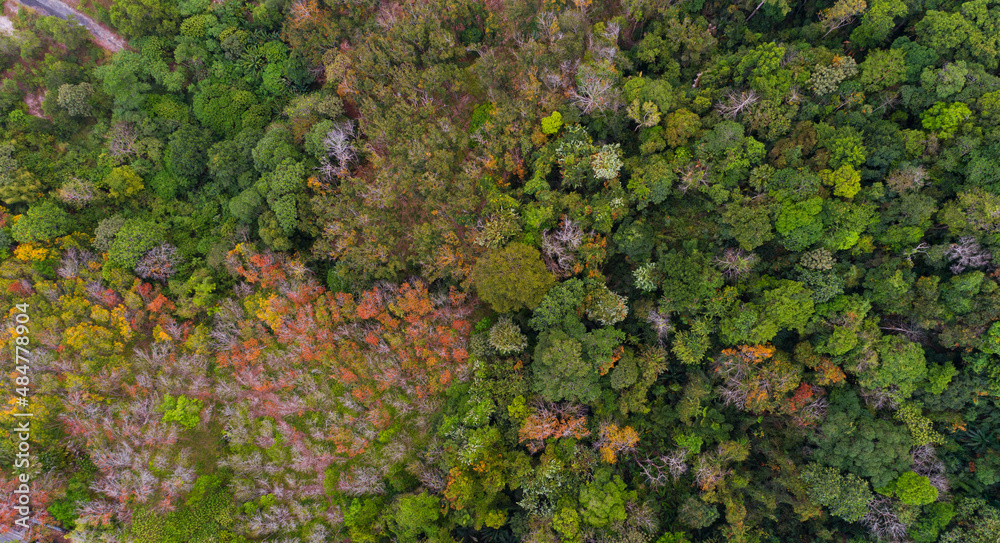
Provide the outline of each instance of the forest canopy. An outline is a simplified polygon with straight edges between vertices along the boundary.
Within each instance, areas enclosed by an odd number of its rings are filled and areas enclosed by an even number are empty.
[[[90,542],[619,543],[996,543],[1000,531],[1000,0],[466,0],[83,0],[74,7],[122,39],[124,49],[92,37],[84,27],[7,2],[13,30],[0,36],[0,296],[7,333],[0,335],[4,406],[0,413],[0,532],[15,530],[26,540]],[[31,483],[30,514],[20,509],[18,486]],[[30,412],[30,439],[16,430]]]

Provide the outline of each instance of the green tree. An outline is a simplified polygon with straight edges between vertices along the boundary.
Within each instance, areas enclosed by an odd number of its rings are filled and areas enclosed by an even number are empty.
[[[937,102],[932,107],[921,114],[922,124],[925,129],[935,131],[938,138],[943,139],[947,139],[952,138],[963,124],[971,117],[972,113],[966,104],[959,102],[948,104],[941,102]]]
[[[188,124],[184,124],[170,136],[168,145],[169,159],[169,166],[172,173],[183,179],[195,179],[205,171],[207,162],[207,151],[210,145],[210,139],[204,131]]]
[[[860,66],[861,70],[860,82],[868,92],[877,92],[896,85],[906,80],[907,70],[906,51],[898,48],[883,50],[874,50],[870,52]]]
[[[131,166],[124,166],[113,168],[109,174],[103,181],[103,185],[107,187],[111,196],[116,199],[122,200],[133,196],[139,193],[144,187],[142,178],[137,174]]]
[[[124,35],[128,38],[136,38],[149,35],[169,37],[176,33],[179,20],[179,15],[176,2],[157,0],[114,0],[108,11],[112,24]]]
[[[203,408],[203,402],[198,399],[193,399],[183,395],[176,397],[166,393],[159,407],[160,411],[164,412],[163,422],[175,422],[189,429],[193,429],[200,422],[200,414]]]
[[[934,502],[938,499],[939,492],[938,489],[932,486],[928,477],[919,475],[911,471],[902,474],[896,481],[894,491],[901,502],[907,505],[918,506],[927,505]]]
[[[901,0],[873,0],[870,4],[869,9],[864,12],[860,25],[852,31],[850,40],[859,46],[868,48],[880,45],[887,40],[895,25],[895,19],[907,15],[908,11],[907,4]]]
[[[527,337],[523,334],[518,326],[510,318],[504,317],[491,327],[489,331],[488,339],[491,346],[503,355],[515,354],[521,352],[527,345]]]
[[[582,343],[559,328],[551,331],[540,334],[533,358],[532,366],[534,375],[533,386],[535,391],[548,401],[572,400],[587,403],[594,401],[598,396],[600,389],[598,385],[598,372],[594,365],[583,358],[583,348]]]
[[[208,127],[216,133],[229,139],[241,131],[243,127],[243,117],[258,100],[251,92],[237,89],[221,83],[214,83],[203,86],[199,92],[194,95],[193,102],[193,110],[195,115],[202,124]]]
[[[20,243],[29,243],[48,240],[69,233],[73,225],[70,215],[54,202],[47,200],[30,206],[27,212],[11,229],[11,233],[14,240]]]
[[[580,514],[581,520],[588,525],[598,528],[606,527],[613,523],[622,522],[627,518],[625,505],[626,501],[635,499],[636,491],[628,491],[626,485],[618,475],[613,476],[610,468],[604,467],[596,471],[591,482],[581,487],[579,492]]]
[[[874,488],[885,487],[911,466],[910,450],[913,445],[908,432],[904,426],[895,426],[891,422],[875,417],[866,409],[862,408],[854,391],[836,391],[830,394],[830,407],[827,417],[820,426],[821,433],[813,437],[817,447],[814,458],[822,464],[869,479]]]
[[[74,85],[67,83],[60,86],[58,90],[57,104],[65,110],[72,116],[79,117],[89,116],[93,113],[93,109],[90,100],[93,93],[93,87],[88,83],[86,82]]]
[[[917,389],[917,385],[926,378],[927,370],[925,354],[920,345],[909,341],[902,336],[884,336],[876,345],[876,350],[878,357],[877,363],[872,365],[862,374],[860,382],[865,387],[871,389],[888,389],[892,387],[898,393],[901,398],[907,398]]]
[[[150,221],[138,218],[132,218],[126,220],[116,234],[108,252],[109,263],[117,267],[132,270],[145,253],[163,242],[164,230],[163,225]]]
[[[818,173],[823,179],[825,184],[833,186],[833,195],[850,199],[854,197],[860,189],[861,174],[848,163],[834,170],[824,170]]]
[[[801,476],[811,499],[821,505],[828,507],[831,513],[849,522],[858,522],[868,511],[868,505],[874,497],[867,482],[853,473],[843,474],[838,469],[830,467],[822,468],[816,465],[810,465],[803,468]]]
[[[392,530],[402,543],[415,543],[421,540],[421,536],[437,536],[435,525],[440,516],[441,500],[435,496],[429,495],[426,491],[419,494],[403,495],[397,498],[392,509]]]
[[[535,309],[555,282],[555,278],[546,268],[537,249],[520,243],[513,243],[500,250],[492,250],[478,260],[473,271],[472,280],[480,297],[489,304],[495,311],[503,313],[519,310],[523,308]]]

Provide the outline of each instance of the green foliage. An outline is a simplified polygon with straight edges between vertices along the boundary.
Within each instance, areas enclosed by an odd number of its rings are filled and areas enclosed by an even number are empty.
[[[521,352],[527,345],[527,337],[521,333],[520,327],[508,318],[500,318],[500,320],[490,328],[488,337],[490,345],[500,353],[504,355],[515,354]]]
[[[835,91],[840,83],[846,79],[853,77],[858,73],[858,68],[856,63],[852,57],[839,57],[834,58],[833,64],[817,66],[808,82],[809,86],[817,96],[821,96],[829,94]]]
[[[150,221],[137,218],[131,218],[124,221],[121,227],[116,233],[108,251],[109,262],[116,267],[126,269],[133,269],[140,259],[146,252],[162,243],[164,228],[159,224]]]
[[[869,5],[869,9],[862,14],[861,24],[853,30],[850,37],[851,41],[861,47],[872,47],[884,43],[889,37],[895,25],[895,20],[906,15],[908,11],[907,4],[900,0],[873,0]]]
[[[491,251],[476,263],[472,278],[480,297],[492,306],[495,311],[503,313],[519,310],[523,308],[532,309],[539,305],[547,292],[555,283],[555,277],[546,269],[538,249],[519,243],[512,243],[503,249]]]
[[[164,413],[163,418],[164,422],[176,422],[189,429],[195,428],[200,420],[200,414],[203,408],[202,400],[189,398],[183,395],[176,397],[166,393],[158,409]]]
[[[110,173],[103,181],[103,185],[107,187],[111,196],[116,199],[125,199],[133,196],[139,193],[144,187],[142,178],[134,171],[132,166],[125,166],[113,168]]]
[[[938,489],[932,486],[928,478],[910,471],[902,474],[896,481],[894,490],[895,494],[903,504],[917,506],[927,505],[937,500],[939,494]]]
[[[887,50],[873,50],[860,65],[861,73],[860,81],[867,92],[877,92],[899,84],[906,79],[906,52],[902,49],[891,49]]]
[[[48,240],[69,233],[72,226],[72,221],[69,214],[52,201],[44,201],[32,205],[24,216],[12,227],[11,232],[13,239],[20,243],[28,243]]]
[[[964,103],[958,102],[947,104],[943,102],[937,102],[930,108],[921,114],[922,124],[925,129],[936,131],[937,138],[946,139],[952,138],[965,121],[970,118],[972,114],[970,109]]]
[[[556,401],[567,399],[575,401],[588,402],[594,401],[599,393],[597,370],[592,363],[583,357],[583,346],[579,340],[571,337],[562,330],[556,329],[539,335],[532,365],[534,376],[534,390],[547,400]]]
[[[607,468],[601,468],[595,472],[593,480],[580,488],[579,497],[581,522],[597,528],[605,527],[613,523],[624,521],[626,517],[625,501],[635,498],[635,491],[627,491],[627,487],[619,475],[615,475],[612,479],[612,471]]]
[[[946,441],[945,436],[937,432],[933,429],[931,420],[922,415],[920,408],[911,403],[903,403],[897,410],[893,417],[905,424],[909,430],[915,444],[920,446],[924,445],[933,444],[944,445]]]
[[[248,540],[234,533],[237,504],[232,496],[227,494],[225,488],[209,479],[199,478],[199,483],[206,486],[202,497],[190,505],[186,504],[174,511],[166,514],[159,514],[147,507],[141,507],[136,513],[129,534],[139,543],[206,543],[212,541],[225,541],[229,543],[247,543]]]
[[[244,127],[244,119],[251,110],[252,106],[257,103],[257,98],[250,92],[238,89],[219,83],[204,85],[198,93],[194,95],[192,106],[195,115],[201,123],[220,135],[231,138],[241,131]]]
[[[678,511],[678,521],[684,525],[692,529],[702,529],[712,525],[719,518],[719,514],[717,506],[706,503],[693,496],[688,496],[681,505]]]
[[[434,525],[440,516],[440,499],[424,492],[416,495],[404,495],[397,498],[393,507],[393,532],[402,542],[414,542],[419,541],[421,535],[432,536],[436,535]]]
[[[883,336],[876,346],[878,357],[878,362],[862,374],[861,384],[867,388],[878,388],[887,389],[891,386],[901,398],[909,397],[916,389],[917,385],[927,376],[927,368],[924,350],[918,344],[911,342],[900,336]]]
[[[868,504],[874,497],[866,481],[851,473],[845,475],[835,468],[821,468],[815,465],[809,465],[802,470],[802,479],[805,484],[810,498],[817,503],[830,508],[831,513],[849,522],[858,522],[868,511]]]
[[[542,133],[550,135],[557,133],[563,124],[562,116],[557,110],[549,116],[542,119],[541,124]]]
[[[851,199],[860,191],[861,174],[848,164],[845,164],[833,171],[829,170],[824,170],[819,172],[825,184],[833,186],[833,195]]]
[[[821,463],[869,479],[872,487],[879,488],[887,485],[897,478],[899,474],[909,469],[911,460],[909,453],[912,443],[908,430],[901,426],[895,426],[887,421],[873,417],[869,411],[861,408],[857,396],[852,392],[831,394],[830,411],[820,427],[823,437],[814,456]]]

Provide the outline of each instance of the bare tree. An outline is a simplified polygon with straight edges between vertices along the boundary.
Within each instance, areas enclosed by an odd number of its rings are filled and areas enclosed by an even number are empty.
[[[178,252],[177,248],[170,244],[164,243],[148,251],[139,261],[136,265],[135,271],[139,276],[144,278],[165,281],[171,277],[176,272],[177,266],[183,261]]]
[[[643,459],[636,458],[636,462],[649,484],[654,487],[659,487],[667,484],[668,478],[675,481],[688,470],[688,466],[685,461],[688,450],[685,448],[680,448],[671,453],[651,458],[648,455]]]
[[[73,207],[80,208],[84,206],[92,200],[96,196],[91,182],[81,180],[75,177],[71,177],[68,181],[61,186],[56,192],[57,198]]]
[[[732,90],[727,93],[725,101],[719,103],[716,107],[719,112],[724,116],[728,118],[733,119],[741,113],[749,111],[760,99],[758,94],[754,90],[738,91]]]
[[[107,145],[110,155],[117,160],[122,160],[138,153],[137,146],[139,133],[135,125],[129,122],[117,122],[112,126],[107,135]]]
[[[320,158],[319,172],[326,180],[335,177],[343,177],[349,173],[349,166],[357,160],[356,151],[351,139],[354,135],[354,126],[350,120],[337,125],[328,132],[323,140],[326,155]]]
[[[868,511],[861,521],[871,534],[880,540],[894,542],[906,540],[907,526],[901,522],[894,509],[892,498],[880,495],[868,503]]]
[[[750,273],[757,260],[757,256],[753,253],[749,253],[741,248],[727,248],[719,255],[715,257],[714,261],[723,273],[724,276],[730,279],[737,279]]]
[[[672,330],[673,332],[673,327],[670,321],[670,317],[669,313],[663,313],[655,309],[650,309],[647,315],[646,319],[652,328],[656,333],[661,346],[665,341]]]
[[[897,192],[902,193],[911,190],[917,190],[924,186],[928,173],[923,166],[907,166],[892,170],[886,180],[888,186]]]
[[[572,272],[573,264],[577,261],[574,252],[582,243],[584,236],[582,229],[573,221],[563,216],[559,229],[551,233],[547,230],[543,231],[541,248],[550,269],[555,275],[566,275]]]
[[[988,250],[981,248],[977,239],[973,236],[965,236],[960,238],[958,243],[951,244],[944,255],[951,260],[958,261],[949,268],[953,274],[961,273],[968,268],[980,268],[986,266],[992,262],[992,255]]]
[[[930,480],[930,484],[936,488],[940,494],[946,494],[950,489],[950,485],[948,480],[946,467],[942,461],[938,459],[935,448],[931,445],[923,445],[912,448],[911,452],[911,456],[913,463],[913,471],[918,474],[926,477]]]
[[[588,64],[584,64],[577,72],[577,89],[571,92],[574,103],[586,114],[592,113],[596,111],[604,111],[618,109],[618,94],[612,78],[599,73],[595,68]]]
[[[898,396],[893,390],[877,389],[871,390],[862,388],[860,396],[868,406],[876,409],[889,408],[895,409],[898,404]]]

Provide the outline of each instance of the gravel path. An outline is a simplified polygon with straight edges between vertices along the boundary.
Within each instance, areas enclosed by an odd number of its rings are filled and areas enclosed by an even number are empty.
[[[44,15],[52,15],[65,20],[72,16],[90,32],[101,47],[113,52],[124,48],[126,44],[124,40],[89,17],[66,5],[56,0],[16,0],[19,4],[31,8]]]

